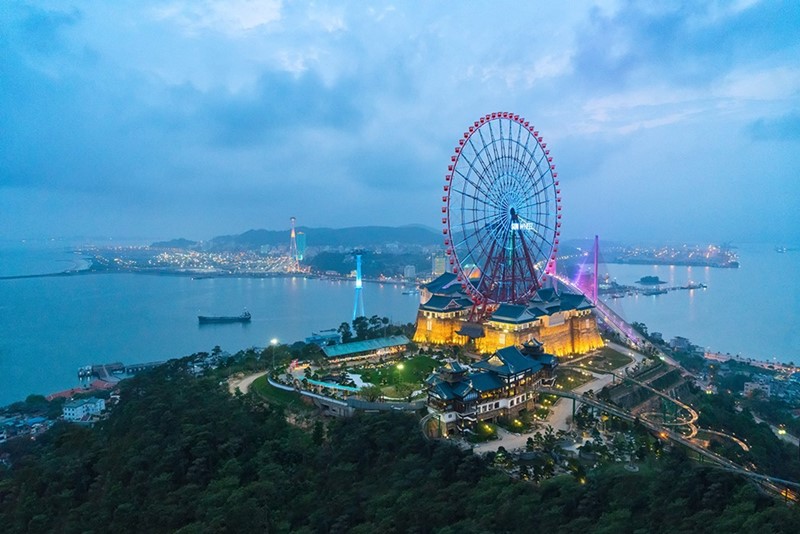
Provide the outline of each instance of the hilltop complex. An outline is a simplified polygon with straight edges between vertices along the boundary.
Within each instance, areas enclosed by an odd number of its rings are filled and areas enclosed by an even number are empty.
[[[472,318],[474,304],[463,289],[455,274],[445,273],[422,287],[420,294],[421,302],[417,317],[417,325],[414,341],[421,344],[444,344],[465,345],[472,341],[477,352],[486,354],[495,352],[500,348],[514,345],[519,346],[530,342],[541,343],[545,352],[558,356],[573,354],[582,354],[603,346],[593,311],[594,305],[583,295],[557,291],[553,288],[542,288],[535,292],[526,304],[500,304],[482,320],[475,322]]]
[[[427,378],[428,408],[438,423],[438,433],[442,436],[469,428],[474,428],[478,421],[495,421],[499,418],[516,416],[523,410],[530,410],[534,408],[536,386],[552,379],[557,362],[556,358],[541,351],[541,346],[534,343],[527,343],[521,350],[513,346],[502,348],[493,355],[474,364],[469,368],[451,360]]]

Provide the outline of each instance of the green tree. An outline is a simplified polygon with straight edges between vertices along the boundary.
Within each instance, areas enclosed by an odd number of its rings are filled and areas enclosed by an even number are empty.
[[[361,388],[359,392],[362,397],[366,400],[372,402],[379,400],[382,397],[383,393],[382,389],[378,386],[372,384]]]
[[[353,338],[353,334],[349,323],[343,322],[337,329],[342,339],[342,343],[346,343],[350,342]]]
[[[353,329],[355,333],[355,339],[360,341],[361,340],[365,340],[369,338],[370,328],[369,320],[365,316],[360,316],[355,318],[352,322]]]

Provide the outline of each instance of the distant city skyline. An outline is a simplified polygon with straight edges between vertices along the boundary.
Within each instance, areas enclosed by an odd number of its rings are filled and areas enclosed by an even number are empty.
[[[288,229],[291,215],[304,227],[398,226],[417,223],[437,229],[443,177],[458,137],[476,118],[493,111],[514,111],[537,125],[552,151],[563,190],[565,239],[600,235],[613,240],[800,243],[800,58],[800,3],[736,1],[671,4],[617,1],[573,2],[569,6],[526,3],[415,4],[214,0],[194,2],[145,0],[97,4],[70,2],[13,2],[0,15],[0,239],[94,236],[202,239],[254,229]]]

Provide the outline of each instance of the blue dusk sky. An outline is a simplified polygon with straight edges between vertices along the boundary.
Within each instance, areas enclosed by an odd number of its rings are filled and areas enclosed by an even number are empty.
[[[537,125],[552,151],[562,184],[565,238],[600,234],[607,239],[800,243],[800,1],[588,2],[325,2],[221,0],[3,1],[0,10],[0,238],[67,236],[182,237],[198,239],[255,228],[286,229],[290,215],[306,226],[331,226],[424,224],[438,229],[443,179],[452,150],[465,127],[491,111],[513,111]]]

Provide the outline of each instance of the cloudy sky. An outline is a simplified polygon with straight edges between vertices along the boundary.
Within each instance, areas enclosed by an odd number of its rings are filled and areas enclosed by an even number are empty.
[[[588,2],[322,2],[225,0],[3,1],[0,10],[0,238],[61,236],[184,237],[199,239],[256,228],[283,229],[292,215],[306,226],[397,225],[415,223],[438,227],[441,185],[453,147],[466,126],[487,112],[511,110],[536,124],[552,151],[562,185],[565,235],[634,239],[800,243],[800,1]]]

